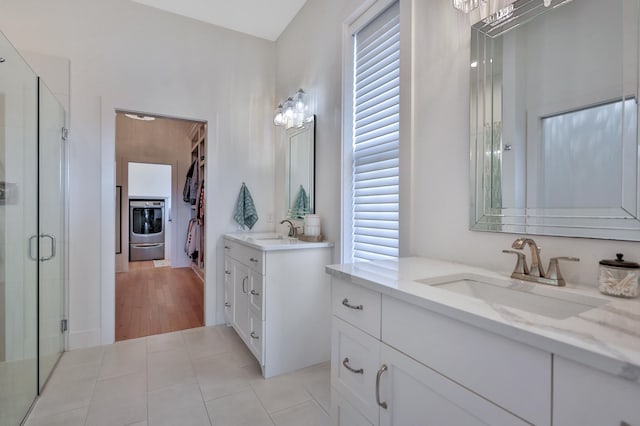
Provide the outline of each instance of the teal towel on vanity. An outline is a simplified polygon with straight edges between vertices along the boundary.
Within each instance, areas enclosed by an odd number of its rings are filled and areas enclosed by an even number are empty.
[[[238,224],[244,228],[246,225],[250,230],[258,220],[258,215],[251,194],[243,181],[237,200],[234,213],[234,218]]]
[[[305,190],[301,184],[300,188],[293,204],[289,213],[289,217],[295,219],[304,219],[304,215],[311,213],[309,205],[309,198]]]

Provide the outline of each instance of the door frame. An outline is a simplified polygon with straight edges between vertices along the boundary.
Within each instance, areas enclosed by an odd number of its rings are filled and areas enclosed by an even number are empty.
[[[195,115],[172,110],[173,106],[169,106],[165,109],[156,105],[141,105],[138,101],[129,102],[117,101],[102,96],[100,100],[101,130],[101,200],[100,289],[100,303],[101,307],[99,337],[95,336],[101,345],[115,343],[115,197],[116,173],[115,136],[116,112],[125,111],[145,115],[193,121],[199,121],[207,123],[207,143],[206,152],[213,152],[211,137],[214,130],[212,124],[215,120],[199,118],[186,118],[187,115]],[[205,325],[215,325],[217,315],[216,260],[216,244],[210,244],[207,248],[207,255],[205,261],[204,308]],[[205,241],[215,241],[213,226],[206,226],[205,231]],[[207,173],[207,181],[205,185],[205,195],[208,199],[211,195],[210,184],[212,173]],[[205,217],[213,218],[212,203],[206,203]],[[145,113],[145,111],[162,111],[159,113]],[[209,224],[214,222],[209,218]],[[210,167],[212,162],[208,161]]]

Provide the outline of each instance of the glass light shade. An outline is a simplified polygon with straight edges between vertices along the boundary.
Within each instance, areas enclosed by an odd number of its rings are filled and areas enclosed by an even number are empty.
[[[294,114],[294,107],[295,105],[293,100],[290,96],[285,103],[283,107],[283,111],[284,115],[287,119],[289,119],[293,118]]]
[[[295,115],[294,108],[295,105],[292,97],[289,97],[284,104],[283,109],[283,114],[286,128],[293,128]]]
[[[465,13],[468,13],[475,9],[479,6],[479,0],[452,0],[453,2],[453,7]]]
[[[300,112],[304,113],[305,107],[305,92],[300,87],[297,92],[295,96],[295,108],[296,112]]]
[[[283,112],[283,108],[282,104],[279,104],[275,111],[274,118],[274,125],[279,126],[284,125],[285,121]]]

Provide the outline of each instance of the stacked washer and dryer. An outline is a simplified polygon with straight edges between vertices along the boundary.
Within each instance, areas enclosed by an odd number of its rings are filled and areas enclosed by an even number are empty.
[[[138,261],[164,259],[165,255],[164,209],[165,205],[164,200],[129,200],[129,221],[130,225],[129,246],[129,261]]]

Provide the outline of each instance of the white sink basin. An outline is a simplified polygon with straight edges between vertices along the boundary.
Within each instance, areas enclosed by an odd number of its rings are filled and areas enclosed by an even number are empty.
[[[420,282],[453,292],[485,301],[488,303],[508,306],[536,314],[558,319],[566,319],[607,303],[607,300],[570,293],[562,293],[562,289],[550,288],[543,288],[541,284],[534,284],[511,281],[503,281],[488,282],[468,278],[437,283],[429,282],[431,280],[417,280]]]
[[[261,245],[286,244],[298,243],[298,239],[289,237],[285,235],[281,234],[271,233],[265,233],[263,234],[258,234],[248,237],[248,241],[253,241]]]

